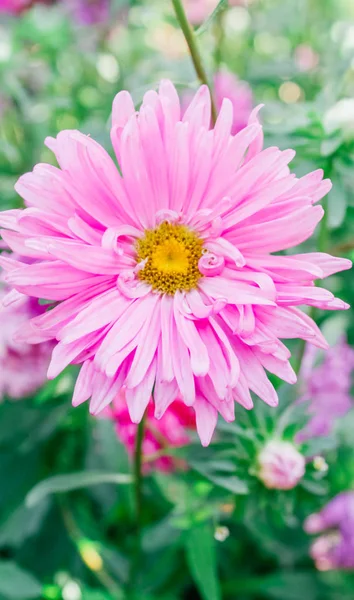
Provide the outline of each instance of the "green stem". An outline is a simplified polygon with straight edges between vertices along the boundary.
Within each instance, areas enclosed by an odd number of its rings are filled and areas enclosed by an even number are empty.
[[[300,371],[306,347],[306,341],[302,339],[299,342],[298,352],[295,356],[293,363],[293,368],[296,374],[298,375]],[[311,306],[308,315],[310,318],[314,318],[315,312],[315,308]]]
[[[224,16],[225,12],[224,10],[220,10],[215,19],[214,31],[215,35],[215,43],[214,56],[215,70],[218,71],[220,67],[222,60],[224,36]]]
[[[111,596],[117,600],[123,600],[124,597],[121,589],[116,584],[114,580],[111,576],[105,569],[103,565],[98,568],[91,568],[87,562],[83,560],[80,543],[85,537],[75,521],[73,514],[65,503],[60,501],[58,504],[60,509],[63,521],[68,534],[87,568],[89,568],[91,572],[108,592]],[[100,559],[102,560],[102,556],[98,555]]]
[[[217,117],[217,112],[213,96],[211,87],[208,80],[207,74],[205,70],[200,52],[197,43],[195,33],[188,20],[181,0],[172,0],[172,2],[175,12],[177,20],[180,26],[188,46],[193,63],[197,76],[202,84],[207,85],[210,91],[211,97],[211,104],[212,118],[214,125]]]
[[[326,252],[328,244],[328,230],[327,223],[328,225],[327,204],[328,206],[327,198],[324,198],[322,205],[325,212],[321,221],[320,226],[318,240],[318,252]]]
[[[352,239],[343,242],[339,244],[332,246],[329,250],[329,254],[336,256],[340,256],[353,250],[354,250],[354,240]]]
[[[133,555],[131,560],[128,587],[128,595],[129,599],[134,594],[135,580],[139,565],[141,553],[141,539],[142,517],[142,489],[143,477],[142,473],[143,459],[143,445],[145,430],[145,414],[141,420],[138,426],[135,442],[135,446],[133,460],[134,497],[135,511],[135,535]]]
[[[145,418],[143,417],[140,422],[138,426],[135,444],[133,473],[134,479],[135,510],[136,512],[136,522],[137,536],[140,541],[141,529],[142,498],[142,479],[143,481],[142,472],[142,449],[144,436],[145,422]]]

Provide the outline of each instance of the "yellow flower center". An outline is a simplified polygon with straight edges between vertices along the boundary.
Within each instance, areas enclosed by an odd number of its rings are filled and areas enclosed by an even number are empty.
[[[136,242],[137,263],[145,261],[143,268],[138,271],[138,278],[149,284],[157,291],[172,295],[177,291],[188,291],[196,287],[201,275],[197,264],[203,253],[203,242],[196,234],[185,226],[164,222],[153,230],[146,230],[144,236]]]

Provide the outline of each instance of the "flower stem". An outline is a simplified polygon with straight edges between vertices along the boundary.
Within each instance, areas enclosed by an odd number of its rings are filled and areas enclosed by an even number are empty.
[[[225,10],[220,10],[215,19],[214,31],[215,35],[215,43],[214,56],[215,70],[218,71],[220,67],[222,60],[223,49],[224,35],[225,34],[224,27],[224,20]]]
[[[306,346],[306,341],[302,339],[299,342],[299,346],[297,354],[295,356],[293,363],[293,368],[297,376],[298,375],[299,375]],[[309,316],[312,317],[312,306],[309,312]]]
[[[141,525],[142,501],[142,450],[144,435],[145,423],[145,419],[144,415],[138,426],[135,443],[133,472],[134,480],[134,487],[136,519],[137,537],[140,545]]]
[[[134,505],[135,503],[135,535],[133,556],[131,560],[128,587],[128,596],[130,599],[130,594],[133,593],[136,575],[139,567],[141,552],[142,502],[142,487],[143,477],[142,473],[143,457],[143,444],[145,429],[145,414],[138,425],[135,442],[133,461]]]
[[[197,43],[195,33],[188,20],[181,0],[172,0],[173,5],[177,19],[182,31],[189,49],[190,53],[196,73],[201,83],[207,85],[210,91],[211,97],[211,104],[212,118],[214,125],[217,117],[217,112],[213,96],[211,87],[208,80],[207,74],[205,70],[200,52]]]
[[[328,218],[327,209],[328,205],[327,198],[324,198],[322,202],[322,206],[325,212],[321,221],[320,226],[318,240],[318,244],[317,244],[319,252],[326,252],[328,239],[328,228],[327,226],[328,222]]]
[[[69,536],[76,548],[81,558],[86,566],[108,592],[110,594],[117,600],[123,600],[124,596],[120,587],[116,584],[114,580],[104,567],[102,558],[96,549],[94,550],[98,560],[97,565],[92,564],[92,566],[89,561],[84,560],[80,542],[86,538],[79,528],[74,518],[73,514],[64,502],[58,502],[59,507],[65,527]]]

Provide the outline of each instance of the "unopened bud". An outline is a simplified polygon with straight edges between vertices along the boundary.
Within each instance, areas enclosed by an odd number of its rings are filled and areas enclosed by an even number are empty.
[[[295,447],[292,443],[280,440],[278,441],[274,440],[268,442],[264,447],[258,457],[259,468],[258,473],[259,478],[267,488],[271,489],[288,490],[294,488],[305,474],[305,458]]]

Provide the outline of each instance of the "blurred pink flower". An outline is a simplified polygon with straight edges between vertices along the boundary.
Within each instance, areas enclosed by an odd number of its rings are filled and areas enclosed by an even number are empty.
[[[61,4],[67,7],[68,11],[77,22],[86,25],[96,24],[108,21],[110,10],[110,0],[60,0]],[[35,4],[54,4],[56,0],[0,0],[0,13],[19,14],[30,7]]]
[[[194,411],[190,408],[186,407],[184,403],[177,400],[170,405],[169,409],[159,421],[154,416],[154,406],[151,400],[147,408],[143,445],[143,457],[147,459],[165,447],[180,447],[190,443],[190,436],[187,429],[195,429],[195,418]],[[124,389],[122,390],[113,401],[112,406],[108,409],[106,414],[115,421],[117,434],[119,438],[125,446],[129,454],[133,456],[137,429],[137,425],[132,423],[127,406]],[[176,466],[176,460],[169,457],[160,457],[155,460],[146,462],[145,471],[149,469],[152,465],[159,470],[166,471],[174,470]]]
[[[43,313],[43,308],[38,304],[38,300],[24,296],[18,298],[11,304],[4,306],[3,302],[10,298],[8,291],[0,282],[0,400],[5,396],[16,399],[33,394],[46,382],[47,371],[53,346],[52,342],[46,342],[35,346],[21,341],[16,341],[15,335],[18,330],[31,319]]]
[[[311,534],[322,533],[312,544],[310,553],[316,564],[316,567],[320,570],[343,569],[354,570],[354,491],[350,491],[340,493],[325,506],[322,511],[316,514],[312,514],[306,521],[304,525],[306,532]]]
[[[305,458],[295,447],[292,443],[281,440],[270,440],[263,448],[258,457],[258,467],[259,465],[258,477],[268,489],[288,490],[294,488],[305,474]]]
[[[214,11],[218,4],[220,0],[184,0],[184,3],[187,16],[190,22],[194,25],[199,25]],[[247,6],[247,0],[229,0],[229,6]]]
[[[301,371],[301,376],[305,390],[301,400],[309,402],[309,407],[308,411],[311,416],[310,420],[303,431],[299,434],[298,439],[303,440],[319,436],[325,436],[330,434],[337,418],[342,417],[349,411],[353,404],[350,392],[354,367],[354,350],[342,339],[326,353],[320,365],[314,366],[319,353],[314,347],[307,347]]]
[[[132,422],[140,422],[154,389],[155,418],[160,418],[176,397],[195,410],[197,429],[203,445],[209,444],[219,413],[228,421],[234,420],[234,401],[249,409],[253,407],[250,389],[271,406],[277,405],[277,394],[264,369],[293,384],[297,380],[289,362],[290,352],[279,338],[303,338],[324,349],[328,346],[316,324],[297,307],[303,304],[333,310],[349,307],[327,290],[314,285],[314,280],[351,267],[350,261],[319,253],[287,255],[272,254],[295,246],[309,238],[323,215],[323,208],[314,204],[332,188],[320,169],[298,180],[287,167],[295,152],[274,147],[263,150],[262,129],[254,109],[247,127],[233,137],[233,105],[225,98],[214,129],[210,130],[210,96],[207,87],[201,86],[182,118],[178,95],[171,81],[162,81],[158,92],[148,91],[138,112],[128,91],[119,92],[113,103],[111,138],[122,173],[102,147],[91,138],[76,131],[63,131],[45,141],[57,158],[60,168],[41,163],[17,182],[16,189],[25,200],[27,209],[0,212],[3,239],[14,251],[37,260],[32,266],[0,256],[8,284],[24,294],[58,302],[56,306],[21,328],[22,340],[35,343],[52,339],[57,340],[48,374],[52,379],[70,363],[82,364],[73,399],[74,407],[90,398],[90,412],[98,415],[126,385],[126,400]]]
[[[62,2],[68,9],[74,20],[84,25],[90,25],[107,22],[109,20],[110,12],[110,0],[62,0]]]
[[[233,120],[231,130],[232,135],[234,135],[246,127],[253,108],[253,96],[252,91],[247,82],[238,80],[235,74],[223,70],[215,74],[214,79],[214,96],[217,110],[220,111],[224,99],[227,98],[232,103],[233,111]],[[182,96],[182,109],[187,109],[193,97],[192,91],[185,91]]]
[[[313,49],[310,45],[306,44],[301,44],[296,47],[294,54],[295,63],[300,71],[305,72],[309,71],[313,69],[318,65],[319,61],[319,56]]]
[[[0,0],[0,13],[14,14],[18,14],[20,13],[31,5],[31,0]]]
[[[232,134],[234,135],[246,127],[253,108],[253,96],[251,88],[246,82],[238,80],[234,74],[224,71],[219,71],[214,78],[214,88],[216,105],[218,110],[220,111],[224,98],[228,98],[231,102],[233,106],[233,117]]]

